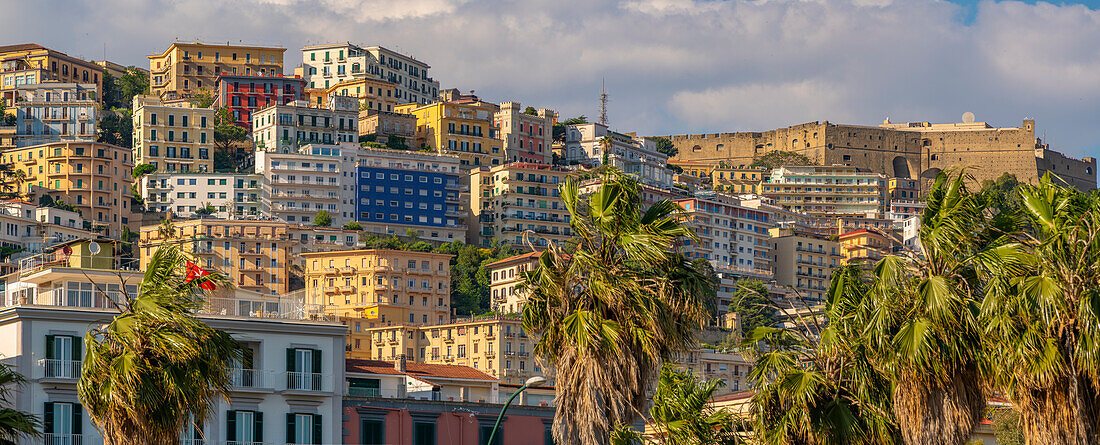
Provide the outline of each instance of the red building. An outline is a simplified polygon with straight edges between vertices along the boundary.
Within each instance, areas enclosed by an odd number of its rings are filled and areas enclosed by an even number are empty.
[[[246,75],[223,73],[217,79],[215,85],[215,105],[228,107],[238,125],[251,132],[251,119],[254,112],[264,107],[275,104],[287,104],[297,100],[304,100],[305,80],[297,76],[291,77],[281,77]]]

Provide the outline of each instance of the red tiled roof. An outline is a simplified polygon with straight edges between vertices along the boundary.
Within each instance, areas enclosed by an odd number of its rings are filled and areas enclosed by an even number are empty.
[[[712,401],[715,402],[735,400],[749,399],[755,395],[755,391],[749,390],[737,392],[713,398]]]
[[[487,267],[493,267],[498,265],[515,261],[530,259],[537,259],[543,252],[531,252],[524,254],[518,255],[503,259],[489,264]]]
[[[392,361],[350,359],[346,361],[346,373],[362,373],[392,375],[406,375],[424,380],[435,378],[467,379],[478,380],[495,381],[496,379],[480,371],[467,366],[417,363],[412,361],[406,362],[406,372],[402,373],[396,370]]]

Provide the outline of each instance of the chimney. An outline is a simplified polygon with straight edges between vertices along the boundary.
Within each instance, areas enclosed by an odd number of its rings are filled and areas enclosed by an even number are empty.
[[[406,373],[406,358],[403,353],[396,358],[394,362],[394,366],[395,370],[402,373]]]

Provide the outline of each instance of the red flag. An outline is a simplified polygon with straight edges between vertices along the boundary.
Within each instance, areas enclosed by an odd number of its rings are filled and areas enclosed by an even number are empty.
[[[210,274],[210,272],[199,267],[191,261],[186,261],[187,269],[187,273],[185,279],[185,283],[188,283],[197,278],[205,276]],[[215,283],[208,281],[203,281],[200,285],[201,288],[212,292],[215,288]]]

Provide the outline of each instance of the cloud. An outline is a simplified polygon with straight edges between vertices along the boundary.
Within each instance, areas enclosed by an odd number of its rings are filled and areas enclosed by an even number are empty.
[[[940,0],[633,0],[615,3],[586,0],[414,0],[398,2],[379,0],[191,0],[39,0],[34,2],[0,0],[7,17],[17,17],[0,28],[0,42],[36,42],[72,54],[100,60],[106,47],[108,58],[121,63],[145,65],[145,55],[161,52],[174,38],[287,46],[286,72],[300,63],[300,48],[308,44],[344,41],[395,48],[433,65],[430,74],[444,86],[476,91],[483,98],[557,109],[563,117],[598,114],[598,94],[604,78],[610,95],[609,116],[616,129],[647,134],[765,130],[815,120],[874,125],[888,116],[895,121],[957,121],[963,111],[973,111],[980,120],[1001,126],[1017,126],[1024,117],[1034,117],[1055,148],[1075,156],[1100,155],[1100,127],[1094,123],[1100,107],[1100,15],[1086,6],[987,0],[972,8]]]

